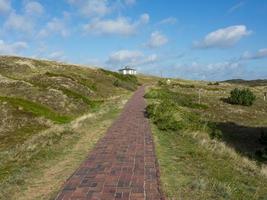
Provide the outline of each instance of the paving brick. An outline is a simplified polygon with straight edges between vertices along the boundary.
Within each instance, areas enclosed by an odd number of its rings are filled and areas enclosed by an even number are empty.
[[[146,199],[157,200],[165,199],[159,188],[159,172],[154,148],[153,139],[150,128],[148,119],[144,115],[146,105],[143,97],[144,93],[144,87],[140,87],[126,105],[121,115],[112,125],[107,131],[106,135],[101,139],[76,171],[66,182],[57,196],[56,200],[76,200],[80,199],[95,200],[142,200]]]

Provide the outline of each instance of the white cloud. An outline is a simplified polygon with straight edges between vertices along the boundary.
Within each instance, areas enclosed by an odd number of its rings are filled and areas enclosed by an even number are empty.
[[[86,17],[95,17],[100,18],[98,17],[103,17],[114,12],[114,11],[119,10],[126,7],[125,6],[131,6],[135,4],[136,2],[136,0],[67,0],[67,2],[71,5],[75,6],[80,14]]]
[[[9,12],[10,10],[11,12],[11,0],[0,0],[0,14],[5,14]]]
[[[155,33],[154,31],[151,35],[149,42],[147,44],[148,47],[151,48],[156,48],[160,47],[164,45],[168,42],[168,38],[164,35],[157,31]]]
[[[159,59],[157,55],[155,54],[149,55],[145,55],[140,51],[121,50],[116,52],[115,52],[110,55],[109,58],[106,63],[110,65],[132,65],[137,66],[148,65],[154,63]]]
[[[143,57],[143,53],[139,51],[138,51],[137,51],[122,50],[115,52],[110,55],[108,60],[107,63],[110,64],[127,64],[134,63],[138,60]]]
[[[10,43],[6,43],[2,40],[0,40],[0,54],[4,55],[17,54],[21,52],[23,50],[27,48],[28,48],[28,46],[26,42],[20,42]]]
[[[89,17],[100,16],[104,16],[111,12],[112,8],[112,6],[110,6],[108,0],[68,0],[69,4],[73,5],[77,7],[78,7],[80,13],[85,16]]]
[[[47,37],[54,34],[57,34],[63,37],[67,37],[70,33],[69,29],[67,27],[68,15],[69,14],[65,13],[63,18],[61,19],[57,18],[53,18],[51,21],[47,22],[46,26],[42,29],[39,32],[37,36],[37,37],[42,38]]]
[[[48,58],[49,59],[59,61],[65,61],[66,59],[66,58],[63,51],[56,51],[51,53],[47,56]]]
[[[175,65],[173,70],[169,70],[173,72],[172,73],[167,75],[173,76],[173,74],[176,74],[176,76],[180,76],[184,78],[192,79],[205,80],[221,80],[237,78],[242,78],[244,75],[244,71],[245,69],[241,63],[237,61],[223,61],[225,62],[210,63],[206,64],[197,62],[193,62],[190,64],[183,64]]]
[[[149,22],[150,18],[149,14],[145,13],[140,16],[140,20],[139,23],[143,24],[147,24]]]
[[[132,35],[137,32],[137,28],[141,25],[148,23],[149,19],[149,15],[145,14],[143,14],[138,21],[133,22],[129,19],[124,17],[119,17],[116,19],[104,19],[106,20],[96,19],[94,20],[88,24],[84,25],[84,31],[87,33],[100,34],[115,34],[127,36]]]
[[[42,5],[43,4],[38,3],[40,2],[34,1],[29,1],[31,2],[26,2],[25,7],[25,12],[30,15],[42,15],[44,13],[44,9]]]
[[[247,60],[258,59],[267,58],[267,48],[263,48],[265,49],[260,49],[256,52],[254,53],[246,52],[241,56],[241,60]]]
[[[134,5],[136,2],[136,0],[124,0],[125,4],[128,5]]]
[[[9,16],[8,18],[4,24],[5,29],[13,30],[18,31],[20,31],[26,33],[31,33],[33,32],[34,24],[32,20],[26,16],[25,15],[21,15],[17,14],[14,12],[12,12]]]
[[[237,10],[244,6],[245,4],[246,3],[242,1],[237,4],[231,7],[228,11],[228,13],[232,13]]]
[[[235,26],[230,26],[225,28],[219,29],[206,35],[204,39],[203,40],[199,42],[195,42],[194,45],[197,48],[224,48],[232,46],[238,42],[238,41],[244,37],[249,35],[252,32],[246,29],[248,28],[244,25],[237,25]]]
[[[162,20],[159,22],[158,21],[158,25],[166,25],[164,24],[168,25],[172,25],[176,24],[177,20],[177,19],[173,17],[170,17],[166,18]]]

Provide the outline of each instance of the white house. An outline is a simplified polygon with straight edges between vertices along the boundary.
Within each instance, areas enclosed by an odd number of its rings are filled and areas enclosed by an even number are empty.
[[[136,70],[127,66],[125,67],[124,68],[119,70],[119,71],[121,74],[128,75],[128,74],[131,75],[136,75],[137,74]]]

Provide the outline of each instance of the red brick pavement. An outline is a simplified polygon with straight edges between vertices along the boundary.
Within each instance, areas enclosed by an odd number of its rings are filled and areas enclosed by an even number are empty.
[[[73,175],[67,180],[56,199],[59,200],[83,200],[87,199],[96,200],[124,200],[128,199],[135,200],[157,200],[164,199],[159,187],[159,175],[152,136],[148,120],[144,114],[146,104],[143,97],[144,93],[144,87],[140,87],[126,105],[121,115],[113,125],[108,130],[105,136],[99,141],[94,149]]]

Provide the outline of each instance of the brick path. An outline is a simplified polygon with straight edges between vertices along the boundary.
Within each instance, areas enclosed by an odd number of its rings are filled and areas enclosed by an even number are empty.
[[[109,129],[104,137],[99,141],[94,149],[88,156],[78,169],[66,182],[56,199],[59,200],[67,200],[71,199],[80,200],[90,199],[93,200],[113,200],[122,199],[141,200],[145,199],[150,200],[157,200],[164,199],[159,188],[159,176],[150,126],[148,120],[144,117],[145,102],[143,97],[144,93],[144,87],[140,87],[126,105],[121,115],[113,125]]]

